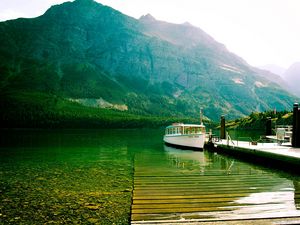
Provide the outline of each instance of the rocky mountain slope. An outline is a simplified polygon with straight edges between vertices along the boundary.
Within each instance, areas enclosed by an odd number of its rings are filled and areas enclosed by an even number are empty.
[[[141,115],[155,115],[174,116],[187,115],[197,117],[200,107],[204,109],[206,117],[217,120],[222,113],[231,118],[245,115],[253,111],[261,111],[277,108],[277,110],[290,109],[295,97],[286,91],[281,85],[265,77],[267,72],[249,66],[243,59],[228,51],[224,45],[217,42],[202,30],[187,23],[183,24],[173,24],[157,20],[150,15],[143,16],[138,20],[125,15],[113,9],[90,0],[76,0],[51,7],[45,14],[37,18],[29,19],[19,19],[0,23],[0,88],[1,92],[9,93],[13,90],[28,92],[33,91],[60,96],[66,99],[90,106],[99,107],[106,107]]]

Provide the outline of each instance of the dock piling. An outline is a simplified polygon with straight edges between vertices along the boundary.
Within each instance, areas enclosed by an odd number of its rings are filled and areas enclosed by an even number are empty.
[[[222,115],[221,117],[220,130],[220,139],[225,139],[226,138],[225,131],[225,116]]]
[[[300,109],[298,106],[298,110],[296,120],[296,135],[295,133],[296,141],[296,147],[300,147]]]
[[[272,122],[271,117],[267,117],[266,126],[266,135],[272,135]]]
[[[292,142],[292,146],[295,147],[300,147],[300,116],[300,112],[299,105],[298,103],[294,103],[293,110],[293,127]]]

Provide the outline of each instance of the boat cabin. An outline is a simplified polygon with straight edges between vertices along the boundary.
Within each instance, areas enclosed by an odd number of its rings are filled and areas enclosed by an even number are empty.
[[[186,124],[172,124],[172,125],[167,127],[165,131],[165,134],[168,135],[188,135],[193,134],[191,135],[198,134],[205,134],[205,127],[204,125]]]

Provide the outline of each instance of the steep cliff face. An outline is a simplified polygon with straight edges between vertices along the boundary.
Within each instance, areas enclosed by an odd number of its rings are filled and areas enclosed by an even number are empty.
[[[2,89],[33,89],[44,92],[57,94],[71,99],[91,99],[95,102],[100,99],[114,105],[122,105],[131,112],[140,114],[173,115],[187,115],[196,116],[200,107],[204,108],[207,116],[213,119],[218,118],[220,114],[226,114],[230,117],[242,116],[254,110],[279,109],[290,108],[294,98],[279,85],[264,77],[264,72],[251,67],[242,59],[227,50],[225,46],[217,42],[202,30],[187,23],[183,24],[172,24],[157,20],[150,15],[143,16],[138,20],[127,16],[113,9],[90,0],[77,0],[52,7],[42,16],[34,19],[20,19],[0,23],[0,84]]]

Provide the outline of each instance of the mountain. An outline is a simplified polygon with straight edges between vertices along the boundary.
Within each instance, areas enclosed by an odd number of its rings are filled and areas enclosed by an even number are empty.
[[[90,0],[76,0],[51,7],[44,15],[31,19],[18,19],[0,23],[0,88],[3,99],[8,99],[14,93],[18,92],[13,101],[17,104],[19,97],[24,93],[35,92],[62,98],[63,100],[91,107],[108,108],[115,110],[122,110],[134,115],[157,116],[185,116],[198,117],[199,107],[203,108],[207,117],[216,121],[222,113],[231,119],[248,114],[252,111],[262,111],[276,108],[277,110],[290,109],[295,97],[286,91],[283,87],[266,76],[267,72],[250,66],[243,59],[228,51],[224,45],[217,42],[202,30],[188,23],[180,24],[175,24],[159,21],[150,15],[143,16],[138,20],[123,14],[111,8]],[[1,102],[1,108],[10,108],[10,101]],[[7,114],[1,117],[6,118]]]
[[[264,77],[262,78],[268,79],[268,80],[273,82],[280,86],[282,89],[287,91],[291,93],[292,93],[291,89],[284,77],[284,74],[280,75],[277,74],[273,72],[269,72],[271,71],[269,70],[262,69],[261,67],[259,68],[253,68],[257,73],[258,74],[259,74]]]
[[[260,66],[258,67],[261,69],[266,70],[274,74],[276,74],[282,77],[283,77],[284,73],[285,73],[286,69],[277,65],[273,64],[266,64],[268,65]]]
[[[293,93],[300,97],[300,62],[296,62],[289,67],[284,74],[284,78],[290,87]]]

